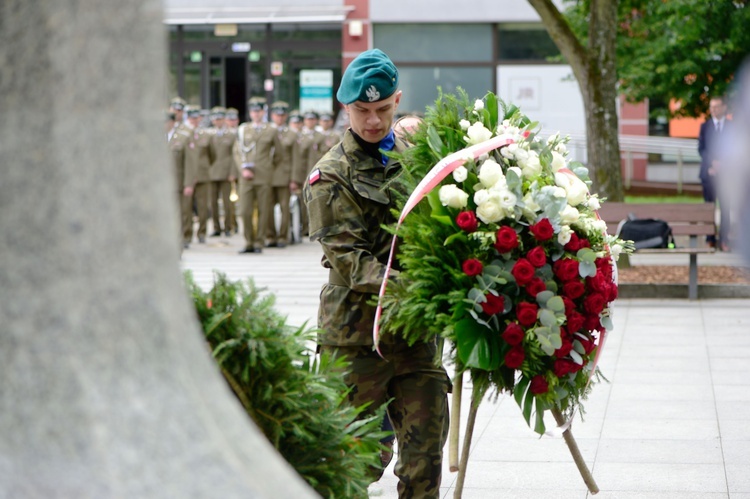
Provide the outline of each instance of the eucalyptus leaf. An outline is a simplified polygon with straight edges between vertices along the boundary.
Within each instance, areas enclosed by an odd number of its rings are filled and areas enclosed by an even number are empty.
[[[589,248],[581,248],[576,255],[579,260],[593,263],[596,259],[596,252],[595,252]]]
[[[579,365],[583,365],[583,359],[581,355],[577,352],[575,350],[571,350],[570,355],[573,360]]]
[[[585,354],[585,349],[580,341],[576,339],[576,340],[573,341],[573,350],[582,355]]]
[[[536,295],[536,299],[537,303],[541,306],[545,306],[548,301],[555,296],[553,292],[548,290],[540,292]]]
[[[611,316],[608,315],[600,317],[600,321],[601,325],[608,331],[611,331],[614,327],[614,325]]]
[[[557,324],[557,320],[554,312],[548,309],[541,309],[539,315],[539,320],[543,326],[550,327]]]
[[[468,298],[472,300],[472,301],[476,303],[477,302],[484,298],[484,293],[480,290],[476,288],[471,288],[468,292]],[[482,276],[477,276],[478,278]]]
[[[555,312],[564,312],[565,306],[563,299],[559,296],[554,296],[547,301],[545,307]]]
[[[596,274],[596,266],[594,262],[582,261],[579,264],[579,275],[584,278],[587,277],[594,277]]]

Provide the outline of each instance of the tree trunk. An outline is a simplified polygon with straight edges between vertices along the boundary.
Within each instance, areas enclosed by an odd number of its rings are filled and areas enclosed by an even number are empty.
[[[231,394],[209,354],[185,290],[179,264],[178,195],[165,139],[166,33],[160,1],[3,0],[0,4],[0,146],[3,164],[0,191],[0,387],[0,497],[91,498],[245,498],[316,497],[314,492],[287,464],[252,423]]]
[[[572,69],[581,90],[586,120],[587,146],[587,163],[593,183],[593,191],[612,201],[623,201],[623,187],[619,149],[617,107],[617,79],[615,61],[617,10],[617,0],[590,0],[590,22],[588,47],[584,46],[576,37],[565,19],[551,0],[527,0],[537,12],[550,36]]]

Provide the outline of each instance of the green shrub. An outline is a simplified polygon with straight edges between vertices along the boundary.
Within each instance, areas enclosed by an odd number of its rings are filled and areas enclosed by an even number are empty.
[[[273,309],[275,298],[271,295],[261,296],[261,290],[249,279],[246,284],[228,281],[225,275],[217,272],[213,289],[205,293],[195,284],[190,273],[186,273],[186,280],[207,340],[221,371],[248,414],[278,451],[318,493],[327,498],[345,498],[367,497],[367,488],[372,479],[372,469],[380,464],[381,438],[385,436],[380,427],[384,409],[379,409],[373,417],[356,420],[365,407],[353,408],[345,401],[347,389],[340,373],[348,367],[339,360],[317,357],[308,349],[314,338],[314,331],[304,326],[297,328],[286,325],[285,319]]]

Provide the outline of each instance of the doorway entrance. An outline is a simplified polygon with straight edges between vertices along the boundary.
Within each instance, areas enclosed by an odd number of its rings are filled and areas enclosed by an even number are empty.
[[[247,66],[248,62],[246,57],[218,55],[209,55],[206,73],[209,85],[205,86],[208,94],[202,99],[208,109],[214,106],[232,107],[238,109],[241,122],[246,117],[247,83]]]

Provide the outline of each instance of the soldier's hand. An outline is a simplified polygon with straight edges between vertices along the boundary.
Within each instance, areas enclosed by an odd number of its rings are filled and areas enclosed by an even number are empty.
[[[194,191],[193,187],[191,186],[185,186],[183,190],[183,195],[187,197],[192,196]]]
[[[244,179],[251,180],[254,176],[254,174],[252,170],[247,168],[244,168],[242,171],[242,176]]]

